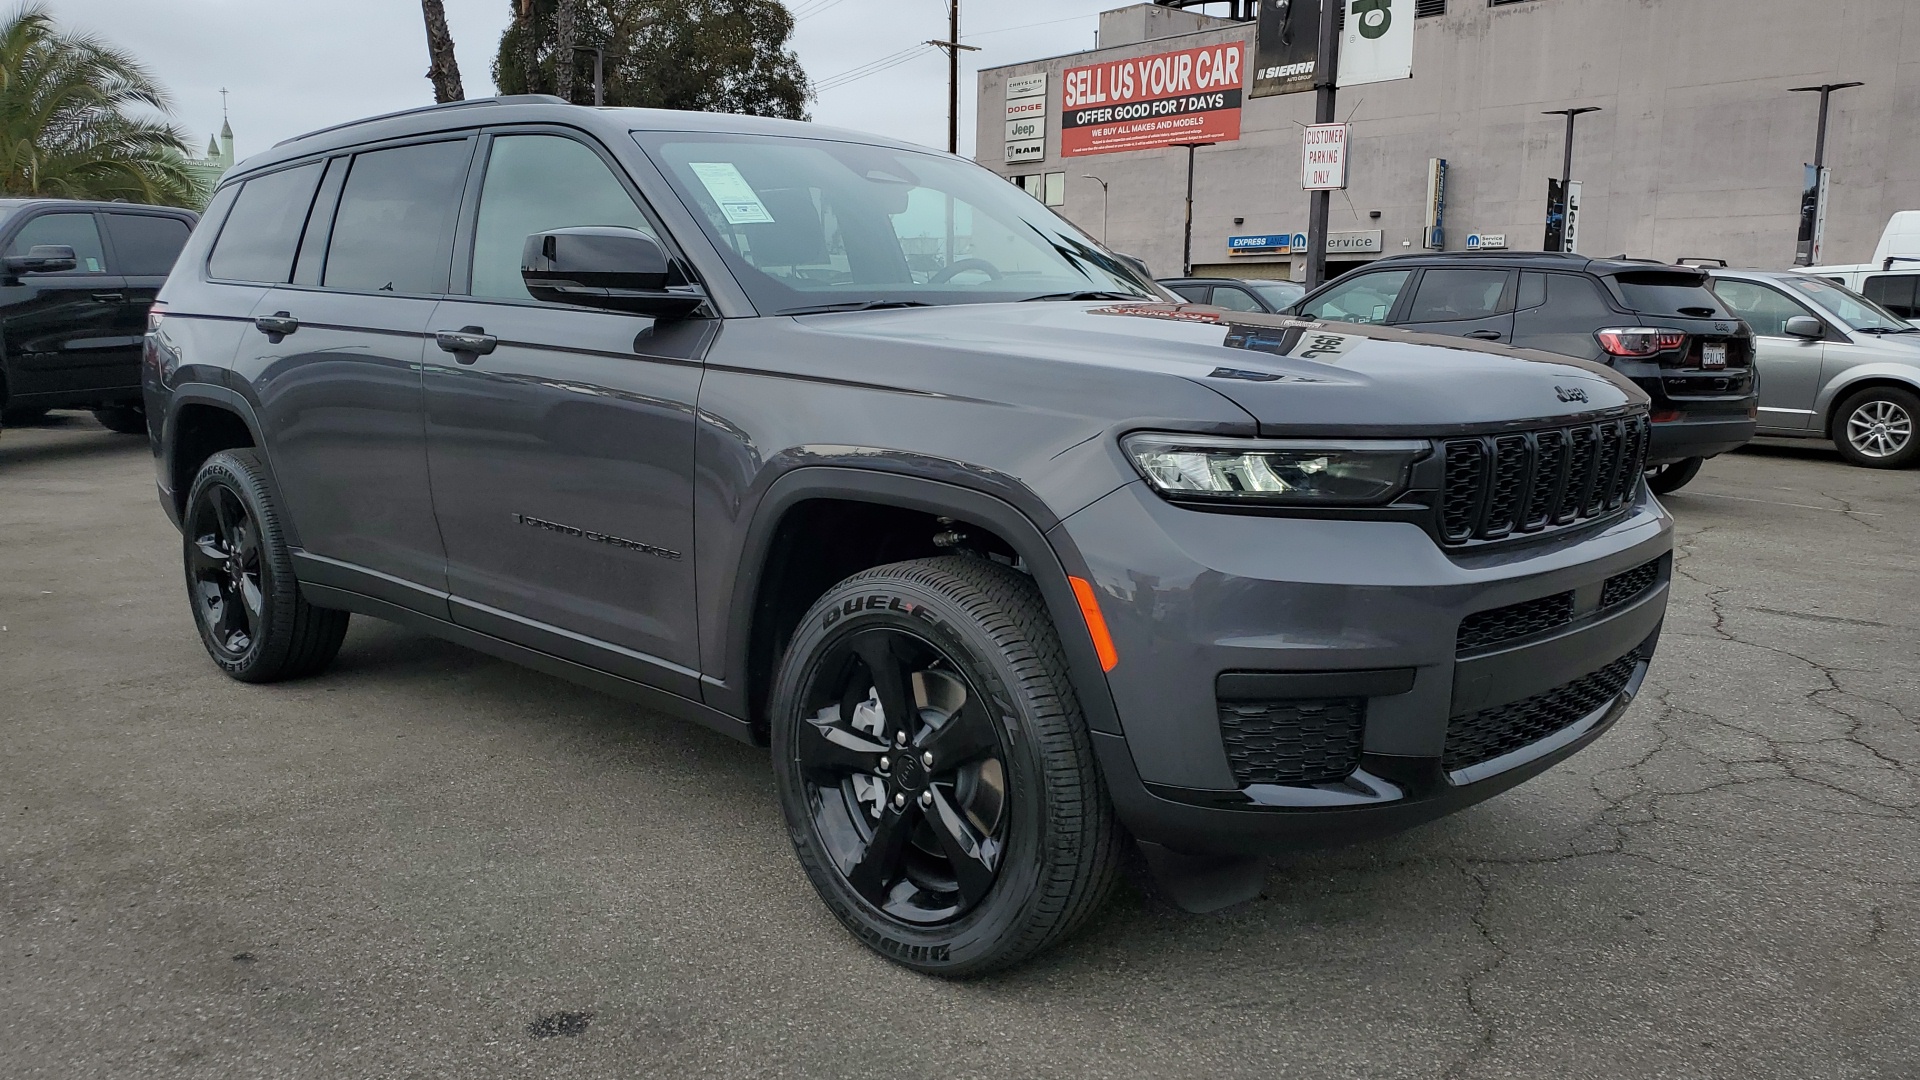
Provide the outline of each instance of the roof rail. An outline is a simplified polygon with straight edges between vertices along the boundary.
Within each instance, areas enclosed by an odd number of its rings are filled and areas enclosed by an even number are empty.
[[[538,94],[523,94],[471,99],[418,107],[354,120],[314,130],[282,140],[274,145],[275,149],[319,135],[371,122],[444,110],[507,104],[570,104],[564,99],[554,95]]]

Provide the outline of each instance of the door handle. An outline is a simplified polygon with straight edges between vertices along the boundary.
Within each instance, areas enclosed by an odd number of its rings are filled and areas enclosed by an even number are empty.
[[[125,294],[118,292],[97,292],[90,295],[94,301],[104,303],[120,303],[125,301]]]
[[[454,355],[457,362],[464,364],[473,364],[480,356],[489,354],[495,350],[498,342],[496,337],[485,333],[484,328],[477,326],[466,326],[457,331],[437,331],[434,337],[439,348]]]
[[[1496,341],[1502,339],[1502,334],[1498,331],[1487,329],[1483,329],[1470,332],[1464,335],[1466,338],[1479,340]]]
[[[270,341],[276,344],[286,336],[294,333],[299,327],[298,320],[290,316],[289,312],[283,310],[269,316],[259,316],[254,321],[257,330],[267,335]]]

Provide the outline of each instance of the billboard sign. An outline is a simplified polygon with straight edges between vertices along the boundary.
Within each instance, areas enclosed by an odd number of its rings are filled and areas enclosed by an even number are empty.
[[[1061,154],[1067,157],[1184,145],[1237,141],[1240,137],[1246,47],[1239,41],[1217,45],[1108,62],[1066,70],[1064,77]]]
[[[1338,83],[1343,87],[1411,78],[1415,0],[1343,0],[1346,6],[1345,22],[1338,59]]]
[[[1317,60],[1320,0],[1266,0],[1259,5],[1252,96],[1260,97],[1314,90]]]
[[[1304,128],[1302,139],[1303,188],[1307,190],[1331,190],[1344,189],[1347,185],[1347,147],[1349,124],[1313,124]]]

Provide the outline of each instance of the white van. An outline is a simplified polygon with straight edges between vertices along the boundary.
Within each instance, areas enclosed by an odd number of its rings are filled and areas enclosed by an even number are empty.
[[[1826,278],[1862,294],[1901,318],[1920,326],[1920,211],[1900,211],[1892,215],[1869,263],[1804,268],[1803,272]]]

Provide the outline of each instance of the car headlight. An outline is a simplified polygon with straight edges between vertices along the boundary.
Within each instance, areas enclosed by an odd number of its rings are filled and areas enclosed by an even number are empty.
[[[1122,439],[1123,447],[1149,482],[1161,493],[1172,498],[1252,504],[1311,506],[1364,506],[1390,503],[1407,489],[1412,465],[1432,451],[1426,440],[1261,440],[1137,432]]]

